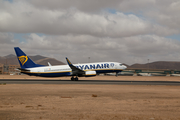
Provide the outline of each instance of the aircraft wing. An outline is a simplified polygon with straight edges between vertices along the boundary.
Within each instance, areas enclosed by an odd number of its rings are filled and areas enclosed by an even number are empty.
[[[85,71],[82,70],[76,67],[71,63],[67,57],[66,56],[66,60],[69,66],[72,70],[72,74],[75,75],[81,74],[85,74]]]

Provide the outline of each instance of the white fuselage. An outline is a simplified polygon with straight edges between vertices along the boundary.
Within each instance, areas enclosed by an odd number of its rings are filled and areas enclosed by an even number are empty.
[[[72,71],[70,67],[68,66],[70,65],[60,65],[56,66],[46,66],[40,67],[28,68],[26,69],[30,71],[20,71],[23,73],[31,75],[47,77],[55,77],[68,76],[72,76]],[[84,71],[95,71],[97,74],[102,73],[103,73],[120,72],[125,69],[128,68],[120,63],[116,62],[101,62],[97,63],[89,63],[79,64],[75,64],[73,65],[80,69]]]

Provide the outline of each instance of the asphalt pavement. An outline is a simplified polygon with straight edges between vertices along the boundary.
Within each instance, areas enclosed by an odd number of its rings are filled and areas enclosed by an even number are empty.
[[[101,85],[99,84],[106,85],[167,85],[180,86],[180,82],[174,81],[131,81],[115,80],[81,80],[77,81],[65,80],[51,80],[35,79],[0,79],[0,84],[5,84],[3,83],[8,84],[97,84]]]

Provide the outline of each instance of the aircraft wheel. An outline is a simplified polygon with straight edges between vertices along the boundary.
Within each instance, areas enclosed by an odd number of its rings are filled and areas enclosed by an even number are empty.
[[[75,81],[75,78],[73,77],[71,77],[71,81]]]
[[[77,78],[76,76],[75,81],[78,81],[78,77]]]

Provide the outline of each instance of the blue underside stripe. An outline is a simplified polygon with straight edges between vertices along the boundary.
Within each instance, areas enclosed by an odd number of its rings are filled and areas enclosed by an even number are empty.
[[[26,74],[34,76],[48,77],[57,77],[70,76],[71,73],[69,72],[65,72],[63,73],[24,73]]]

